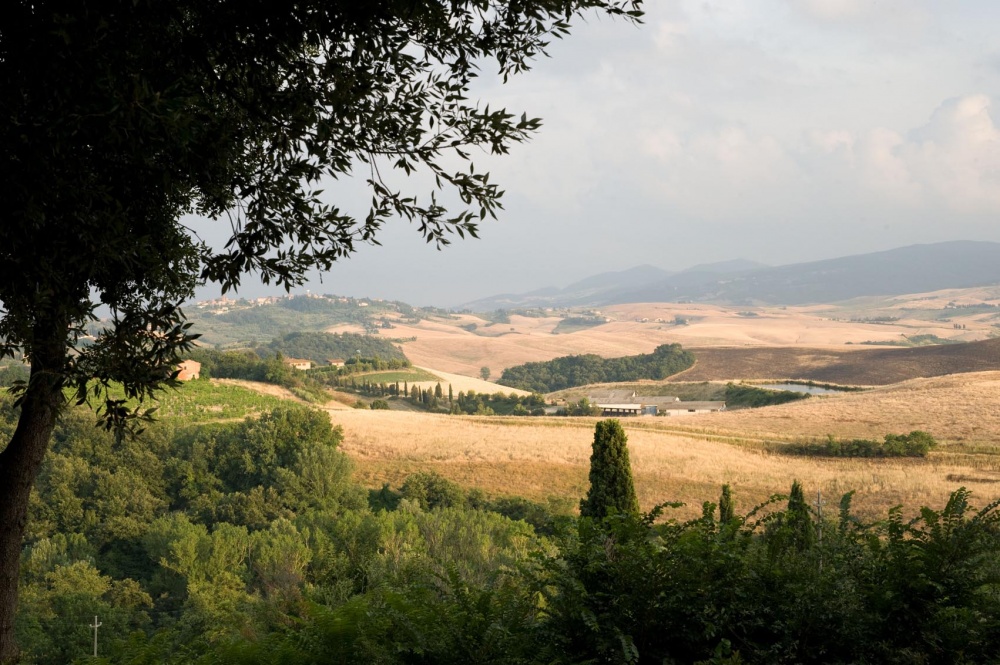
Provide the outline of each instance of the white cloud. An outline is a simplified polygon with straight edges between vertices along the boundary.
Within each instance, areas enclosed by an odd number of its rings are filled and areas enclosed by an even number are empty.
[[[675,210],[699,219],[738,221],[769,212],[772,207],[769,202],[776,198],[787,198],[789,188],[800,178],[794,158],[773,136],[755,135],[742,127],[727,124],[714,131],[683,137],[666,130],[655,132],[646,139],[640,149],[651,160],[646,180],[647,190]]]
[[[835,205],[857,210],[877,208],[897,216],[913,215],[915,211],[949,214],[1000,214],[1000,132],[990,113],[991,99],[981,94],[945,101],[924,125],[906,133],[878,127],[859,132],[837,129],[808,131],[800,142],[791,142],[733,125],[683,135],[667,130],[654,131],[643,141],[641,150],[650,163],[646,179],[647,189],[673,208],[696,218],[733,222],[762,217],[795,220],[814,207]]]
[[[653,41],[657,48],[661,50],[669,50],[678,47],[681,40],[687,33],[687,26],[684,22],[673,20],[664,20],[652,27],[653,33]]]
[[[947,101],[936,110],[928,124],[911,133],[900,150],[900,158],[905,161],[915,180],[921,183],[929,193],[939,199],[944,206],[956,212],[969,213],[1000,213],[1000,133],[991,114],[991,101],[986,95],[973,95]]]
[[[787,0],[788,4],[796,11],[815,20],[834,23],[853,23],[891,19],[896,26],[906,23],[923,23],[928,17],[919,0]]]
[[[869,0],[797,0],[796,3],[808,14],[820,19],[837,21],[857,19],[871,13],[874,3]]]
[[[977,0],[950,4],[925,0],[680,0],[647,3],[646,25],[639,27],[597,19],[577,26],[572,37],[552,43],[552,58],[539,60],[536,70],[500,88],[485,72],[475,91],[491,104],[545,119],[541,134],[503,158],[477,157],[477,170],[489,170],[508,193],[502,224],[484,224],[482,243],[459,243],[446,253],[420,252],[405,245],[375,249],[362,262],[373,270],[356,281],[368,290],[383,275],[386,291],[399,288],[398,266],[424,261],[407,282],[427,301],[448,282],[440,274],[463,274],[462,287],[488,292],[559,282],[610,266],[623,268],[646,261],[672,267],[667,252],[681,265],[742,256],[778,263],[957,238],[1000,240],[1000,129],[990,111],[1000,98],[1000,69],[992,27],[1000,20],[1000,3]],[[488,281],[490,271],[504,275],[502,288]],[[412,230],[399,230],[409,243]],[[428,276],[418,286],[417,272]]]

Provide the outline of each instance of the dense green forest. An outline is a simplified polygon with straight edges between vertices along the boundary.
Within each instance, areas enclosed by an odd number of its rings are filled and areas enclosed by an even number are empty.
[[[757,408],[787,403],[809,398],[809,393],[784,390],[763,389],[748,385],[727,383],[722,399],[726,402],[726,409],[743,408]]]
[[[649,379],[663,379],[691,367],[695,357],[688,351],[683,350],[678,343],[658,346],[652,353],[608,359],[592,354],[564,356],[549,361],[528,363],[505,369],[497,383],[508,386],[533,392],[546,393],[567,388],[592,384]]]
[[[491,394],[487,393],[481,393],[471,390],[467,392],[459,392],[451,406],[451,413],[455,414],[484,415],[511,415],[516,416],[543,415],[546,404],[544,397],[537,393],[524,396],[520,396],[514,393],[506,394],[499,392]]]
[[[377,359],[384,361],[406,361],[406,356],[400,349],[388,340],[375,336],[349,333],[301,332],[293,332],[273,340],[265,347],[258,347],[257,352],[265,356],[280,353],[284,356],[311,360],[315,365],[327,365],[331,359],[351,360],[355,361]],[[409,366],[407,362],[399,366]]]
[[[538,663],[846,663],[989,662],[1000,639],[1000,521],[994,505],[976,511],[963,489],[944,507],[908,520],[899,508],[877,522],[854,518],[847,494],[838,511],[806,505],[801,488],[738,516],[727,488],[720,505],[705,503],[702,518],[686,521],[670,518],[671,503],[648,514],[614,513],[602,519],[571,517],[568,500],[547,505],[465,490],[432,473],[416,473],[399,486],[369,491],[351,482],[351,463],[337,448],[343,434],[325,414],[297,407],[262,405],[248,397],[247,408],[262,411],[243,420],[199,424],[172,404],[188,386],[165,398],[162,418],[136,439],[120,440],[93,425],[93,414],[74,408],[62,419],[33,498],[23,560],[17,631],[27,663],[91,662],[93,617],[98,616],[101,661],[109,663]],[[0,431],[13,427],[14,406],[0,401]]]
[[[18,635],[30,663],[67,663],[90,652],[92,615],[101,620],[102,652],[120,663],[146,658],[188,662],[243,637],[284,630],[321,608],[341,608],[369,594],[433,584],[445,571],[464,583],[485,584],[497,572],[549,547],[528,523],[503,517],[533,515],[540,526],[550,522],[547,509],[518,499],[493,501],[432,476],[416,476],[398,489],[372,493],[350,482],[350,461],[336,449],[342,435],[325,413],[282,405],[242,421],[189,426],[184,415],[164,418],[135,439],[117,442],[114,436],[93,426],[93,415],[82,408],[68,413],[59,427],[32,500],[28,538],[24,549]],[[14,423],[12,402],[3,400],[0,427],[8,434]]]

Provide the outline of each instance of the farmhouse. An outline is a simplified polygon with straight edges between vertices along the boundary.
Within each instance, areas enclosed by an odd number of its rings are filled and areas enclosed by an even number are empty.
[[[190,359],[188,359],[179,363],[177,367],[178,371],[177,379],[181,381],[186,381],[198,379],[200,378],[201,363]]]
[[[726,406],[724,401],[694,401],[686,402],[680,401],[673,404],[666,405],[661,408],[660,412],[668,416],[692,415],[702,413],[718,412],[725,410]]]
[[[341,358],[332,358],[327,360],[330,366],[339,367],[345,367],[345,359]]]
[[[613,391],[608,393],[591,396],[587,399],[602,410],[602,416],[611,417],[649,415],[666,415],[670,416],[721,411],[725,409],[725,402],[684,402],[674,396],[642,396],[633,391]]]
[[[283,363],[297,370],[309,370],[312,366],[312,361],[307,359],[289,358],[283,358]]]

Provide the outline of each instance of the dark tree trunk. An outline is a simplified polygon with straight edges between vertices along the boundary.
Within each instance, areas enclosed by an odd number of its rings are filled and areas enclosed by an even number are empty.
[[[61,375],[64,366],[66,327],[52,326],[46,331],[52,342],[39,344],[37,338],[31,359],[32,365],[30,382],[22,403],[17,427],[8,445],[0,454],[0,664],[17,661],[18,649],[15,639],[14,624],[18,595],[19,567],[30,493],[48,447],[57,417],[64,404]]]

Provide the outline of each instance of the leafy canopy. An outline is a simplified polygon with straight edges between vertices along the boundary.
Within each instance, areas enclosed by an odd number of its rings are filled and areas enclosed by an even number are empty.
[[[413,222],[427,241],[446,246],[452,233],[476,236],[478,222],[500,209],[502,191],[469,161],[473,148],[500,155],[538,129],[540,121],[469,100],[469,88],[482,62],[491,58],[503,78],[526,70],[551,39],[567,34],[572,17],[590,8],[638,20],[640,0],[467,0],[293,1],[96,0],[74,3],[16,0],[0,15],[0,145],[4,145],[0,186],[7,213],[0,230],[1,353],[23,350],[86,397],[90,378],[121,382],[129,397],[141,397],[170,376],[174,356],[193,341],[177,307],[205,279],[232,290],[247,273],[287,288],[352,253],[358,243],[372,242],[385,221],[398,216]],[[373,194],[366,214],[354,215],[322,199],[322,178],[363,178]],[[211,247],[184,226],[189,213],[227,224],[230,238],[222,249]],[[100,304],[110,309],[114,321],[89,345],[81,346],[82,327]],[[432,190],[423,198],[400,190],[392,177],[429,174]],[[449,191],[461,205],[450,211],[437,200],[439,191]],[[106,417],[123,418],[123,402],[109,401]]]

